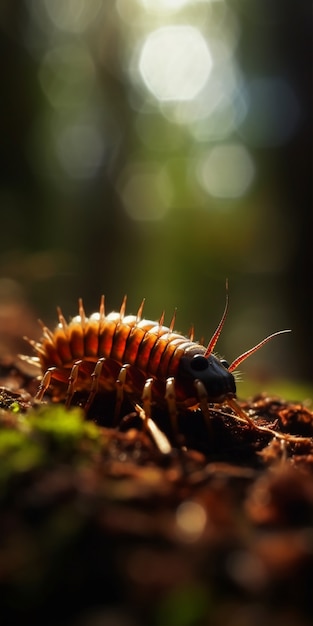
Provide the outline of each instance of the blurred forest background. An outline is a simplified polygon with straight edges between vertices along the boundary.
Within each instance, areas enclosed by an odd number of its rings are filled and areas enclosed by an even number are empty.
[[[291,378],[308,383],[312,382],[313,328],[312,282],[312,109],[311,2],[304,0],[16,0],[0,0],[1,87],[0,112],[0,191],[1,209],[0,300],[1,349],[5,352],[7,336],[40,335],[37,317],[54,326],[58,304],[66,317],[76,315],[78,295],[83,297],[87,314],[97,309],[101,293],[105,293],[109,311],[118,308],[124,294],[128,294],[128,312],[135,312],[144,296],[146,300],[145,316],[156,320],[165,307],[167,324],[177,306],[177,329],[185,334],[194,322],[197,336],[209,340],[222,314],[225,297],[225,278],[229,278],[230,312],[217,349],[230,360],[275,330],[291,327],[292,333],[275,339],[243,365],[244,376],[258,377],[264,385],[269,378]]]

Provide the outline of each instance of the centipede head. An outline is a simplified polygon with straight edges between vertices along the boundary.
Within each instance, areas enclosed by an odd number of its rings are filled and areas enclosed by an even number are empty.
[[[221,402],[227,397],[234,397],[236,394],[236,386],[233,374],[229,371],[227,362],[223,359],[219,359],[212,353],[220,335],[227,316],[229,299],[228,296],[228,281],[226,281],[226,299],[224,311],[221,319],[206,348],[200,350],[196,348],[189,351],[182,357],[180,365],[182,377],[189,379],[194,385],[196,381],[200,381],[204,387],[207,395],[208,401],[217,402]]]
[[[227,369],[228,365],[225,360],[219,359],[213,354],[206,356],[195,347],[183,356],[180,361],[179,370],[179,375],[184,382],[185,387],[189,387],[190,391],[195,389],[195,383],[199,381],[201,382],[206,392],[208,402],[215,402],[219,403],[224,401],[228,397],[234,397],[236,394],[236,387],[234,375]]]
[[[228,281],[226,281],[226,301],[224,311],[221,319],[206,348],[204,349],[200,346],[196,346],[185,353],[180,362],[180,376],[184,380],[186,385],[191,382],[195,385],[199,380],[205,391],[209,402],[228,402],[231,406],[233,403],[232,399],[236,397],[236,388],[235,379],[232,373],[244,360],[253,354],[274,337],[283,333],[290,332],[290,330],[281,330],[270,335],[256,345],[240,355],[230,365],[223,359],[219,359],[213,352],[224,325],[228,310]]]

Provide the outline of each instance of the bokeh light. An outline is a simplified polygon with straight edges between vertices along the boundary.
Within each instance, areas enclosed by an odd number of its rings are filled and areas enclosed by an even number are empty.
[[[246,87],[246,91],[248,102],[248,111],[240,129],[241,135],[253,145],[264,147],[273,147],[285,144],[292,136],[295,132],[301,116],[300,110],[300,106],[294,91],[284,78],[268,76],[255,78],[248,83]]]
[[[41,62],[38,75],[40,84],[46,97],[51,105],[56,108],[62,108],[69,107],[74,108],[79,107],[79,109],[89,96],[95,81],[94,66],[88,50],[82,45],[73,43],[58,46],[46,52]]]
[[[158,14],[176,12],[178,11],[188,4],[193,4],[195,0],[159,0],[157,3],[153,0],[137,0],[139,5],[140,5],[149,13],[153,13]]]
[[[187,500],[178,506],[176,513],[176,522],[180,533],[182,534],[185,541],[190,542],[196,541],[200,537],[204,530],[207,523],[207,514],[202,505],[194,501]]]
[[[125,209],[130,218],[137,221],[153,221],[163,219],[169,207],[171,198],[171,192],[170,187],[165,184],[159,164],[133,163],[121,173],[118,187]]]
[[[57,31],[76,34],[84,34],[86,30],[92,26],[103,8],[103,0],[43,0],[39,2],[36,0],[25,0],[31,19],[43,30],[54,39]],[[34,30],[31,35],[35,35]]]
[[[150,318],[178,306],[181,331],[185,332],[194,322],[199,336],[212,332],[212,320],[218,320],[225,278],[229,277],[232,308],[218,348],[231,358],[277,328],[291,327],[294,331],[245,362],[245,371],[261,376],[299,371],[303,377],[311,376],[312,303],[298,278],[309,272],[311,201],[311,78],[306,45],[311,17],[304,3],[287,6],[283,0],[272,2],[205,0],[24,0],[20,4],[3,0],[0,11],[0,29],[6,68],[1,99],[1,143],[0,194],[4,239],[0,255],[0,277],[23,284],[39,315],[48,321],[56,303],[75,311],[78,292],[93,309],[103,291],[114,306],[126,291],[134,305],[145,295]],[[44,275],[40,259],[52,270]]]
[[[139,69],[144,82],[153,95],[159,100],[193,100],[204,86],[210,74],[212,63],[210,52],[200,32],[191,26],[180,25],[163,27],[148,35],[140,55]]]
[[[102,7],[102,0],[44,0],[44,3],[47,14],[55,26],[60,29],[78,33],[83,32],[96,18]]]
[[[255,172],[253,161],[247,149],[243,146],[239,144],[225,144],[213,147],[205,157],[201,159],[197,170],[199,181],[202,186],[209,194],[218,198],[236,198],[245,194],[249,188],[253,180]]]
[[[93,177],[97,171],[102,161],[104,154],[104,143],[98,128],[92,125],[77,125],[73,124],[67,126],[60,135],[57,140],[57,144],[56,149],[59,160],[66,173],[71,177],[81,179]],[[85,150],[80,150],[83,144]]]

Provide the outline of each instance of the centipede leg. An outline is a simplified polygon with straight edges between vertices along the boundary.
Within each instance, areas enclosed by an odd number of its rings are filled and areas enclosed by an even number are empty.
[[[147,430],[157,446],[157,447],[162,454],[170,454],[172,447],[165,434],[160,430],[156,424],[151,418],[147,417],[146,413],[142,407],[136,403],[135,403],[134,407],[139,417],[143,420],[146,425]]]
[[[105,359],[104,357],[97,361],[96,365],[91,375],[92,381],[90,392],[86,403],[84,408],[87,413],[93,401],[95,396],[97,393],[99,385],[99,381]]]
[[[175,390],[175,381],[173,377],[169,377],[166,381],[166,388],[165,397],[167,404],[169,414],[174,437],[177,443],[179,443],[179,434],[178,427],[177,410]]]
[[[46,391],[49,387],[51,382],[51,380],[53,373],[56,369],[56,367],[52,367],[47,370],[46,371],[43,377],[38,390],[34,398],[35,402],[42,402],[43,397]]]
[[[211,435],[212,430],[211,426],[210,415],[208,404],[208,397],[207,392],[204,385],[203,384],[198,378],[194,382],[196,389],[199,402],[200,408],[204,416],[205,421],[209,432]]]
[[[68,386],[65,398],[65,404],[66,408],[69,408],[74,394],[75,392],[75,388],[79,372],[79,369],[82,362],[82,360],[78,360],[80,361],[76,361],[72,367],[69,378],[68,379]]]
[[[152,386],[153,380],[152,378],[148,378],[145,383],[142,395],[143,409],[145,417],[144,422],[144,429],[147,430],[148,428],[148,422],[150,418],[151,420],[151,406]]]
[[[130,366],[129,364],[124,364],[120,370],[116,382],[116,400],[115,404],[113,424],[116,426],[119,417],[124,396],[124,388],[126,380],[127,372]]]

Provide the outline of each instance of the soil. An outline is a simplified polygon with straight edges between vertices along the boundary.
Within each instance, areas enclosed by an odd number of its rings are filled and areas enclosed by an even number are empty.
[[[153,417],[158,429],[165,434],[170,447],[166,454],[160,451],[153,438],[131,406],[123,406],[124,419],[114,428],[112,422],[114,399],[98,396],[87,417],[82,408],[85,399],[78,396],[69,411],[46,395],[44,403],[33,405],[38,383],[6,360],[0,368],[0,618],[1,624],[97,626],[242,626],[266,624],[270,626],[304,626],[312,623],[313,591],[313,411],[299,402],[287,402],[278,397],[269,397],[264,393],[239,403],[258,428],[238,418],[231,410],[215,405],[210,406],[210,422],[206,423],[200,410],[178,415],[179,441],[174,436],[166,412],[156,411]]]

